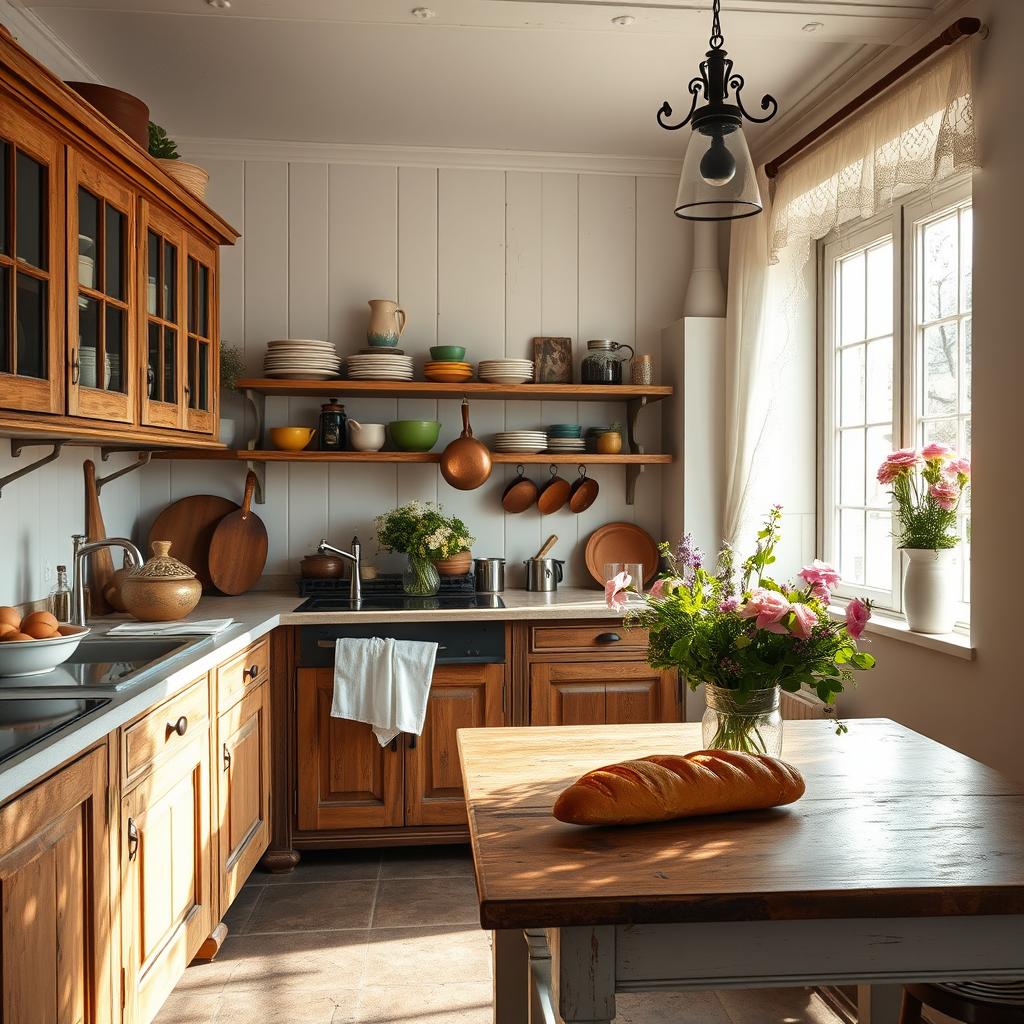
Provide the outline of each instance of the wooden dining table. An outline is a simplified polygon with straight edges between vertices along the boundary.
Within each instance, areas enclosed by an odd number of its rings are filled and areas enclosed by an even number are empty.
[[[684,724],[469,729],[458,732],[482,928],[494,930],[495,1024],[548,1024],[614,1021],[616,993],[784,986],[858,985],[860,1024],[893,1024],[903,982],[1024,978],[1024,785],[890,720],[851,720],[848,735],[836,736],[831,722],[786,722],[783,757],[802,771],[808,788],[800,801],[786,807],[641,826],[590,829],[561,823],[550,815],[556,796],[586,771],[625,759],[701,748],[700,725]]]

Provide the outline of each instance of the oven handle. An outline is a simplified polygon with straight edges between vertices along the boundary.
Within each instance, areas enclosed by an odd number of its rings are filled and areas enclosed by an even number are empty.
[[[336,641],[332,640],[325,640],[321,639],[317,643],[318,648],[335,650]],[[438,645],[438,652],[447,651],[447,645]]]

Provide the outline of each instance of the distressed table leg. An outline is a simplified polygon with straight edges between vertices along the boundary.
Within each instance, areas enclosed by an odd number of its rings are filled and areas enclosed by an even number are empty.
[[[558,930],[557,949],[558,1008],[564,1024],[607,1024],[615,1018],[615,928],[611,926],[564,928]]]
[[[529,1024],[557,1024],[554,1006],[551,971],[551,954],[545,929],[527,929],[525,933],[529,952],[530,987],[529,1008]]]
[[[529,966],[526,936],[522,930],[494,930],[492,947],[494,984],[494,1024],[529,1024]]]
[[[858,985],[858,1024],[897,1024],[899,1018],[903,985]]]

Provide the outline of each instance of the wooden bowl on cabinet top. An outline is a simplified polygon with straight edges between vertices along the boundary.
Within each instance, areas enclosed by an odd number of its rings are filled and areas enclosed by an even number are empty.
[[[314,579],[340,579],[344,575],[345,565],[345,560],[339,557],[325,554],[306,555],[300,562],[300,573],[303,578]]]

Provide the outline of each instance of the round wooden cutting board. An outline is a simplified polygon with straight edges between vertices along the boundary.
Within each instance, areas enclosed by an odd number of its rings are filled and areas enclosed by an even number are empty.
[[[591,534],[586,543],[584,556],[586,566],[592,577],[599,585],[604,586],[603,565],[612,562],[626,562],[641,563],[644,567],[644,584],[649,583],[657,574],[660,557],[657,543],[647,532],[637,525],[627,522],[613,522],[600,527]]]
[[[209,565],[209,552],[215,529],[224,517],[239,510],[239,505],[225,498],[212,495],[194,495],[175,501],[160,513],[151,528],[148,537],[149,545],[158,540],[171,541],[171,555],[192,568],[203,585],[205,592],[213,588]]]

